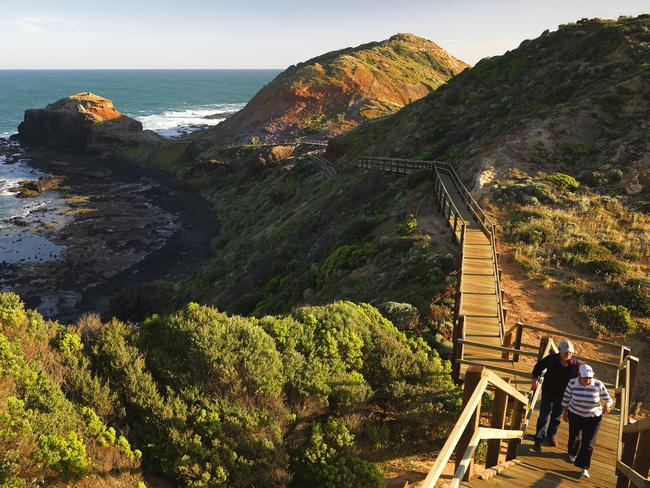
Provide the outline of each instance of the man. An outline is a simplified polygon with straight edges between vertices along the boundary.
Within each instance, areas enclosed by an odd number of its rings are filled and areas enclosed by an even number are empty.
[[[596,439],[603,415],[610,413],[613,401],[602,381],[595,379],[592,367],[586,363],[579,366],[579,378],[570,380],[563,396],[563,420],[569,421],[568,455],[570,462],[582,469],[581,477],[590,478],[589,470],[592,454],[596,443]]]
[[[555,435],[561,422],[562,412],[562,402],[565,388],[571,379],[578,376],[579,364],[572,356],[575,350],[573,344],[567,340],[561,340],[558,345],[559,353],[549,355],[537,362],[533,369],[533,378],[531,386],[533,390],[537,387],[542,372],[546,369],[542,386],[542,395],[539,415],[534,439],[535,443],[533,449],[538,452],[542,451],[542,443],[546,435],[548,445],[557,446]]]

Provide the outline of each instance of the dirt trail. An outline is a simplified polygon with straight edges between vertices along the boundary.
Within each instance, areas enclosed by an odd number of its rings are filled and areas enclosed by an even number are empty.
[[[508,310],[506,328],[510,327],[517,321],[558,331],[559,336],[564,332],[588,337],[597,338],[578,311],[579,305],[575,298],[557,287],[546,287],[538,280],[528,278],[521,266],[514,261],[512,248],[503,242],[498,242],[498,249],[500,253],[500,265],[502,269],[502,287],[505,291],[505,306]],[[630,347],[632,355],[638,357],[641,362],[638,372],[635,395],[632,400],[640,400],[643,408],[647,411],[650,389],[650,369],[642,363],[649,357],[650,349],[646,341],[619,336],[599,338]],[[579,355],[604,361],[618,362],[618,355],[599,346],[590,343],[574,341]],[[594,365],[597,376],[613,382],[613,370],[604,366]],[[538,344],[542,334],[524,330],[523,342]]]

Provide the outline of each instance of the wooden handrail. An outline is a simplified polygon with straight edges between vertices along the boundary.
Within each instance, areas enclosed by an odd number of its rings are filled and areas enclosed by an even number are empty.
[[[623,427],[623,433],[633,433],[645,431],[650,430],[650,418],[646,418],[635,422],[631,422]]]
[[[562,331],[556,331],[546,328],[523,323],[523,327],[527,329],[541,332],[571,339],[583,341],[614,348],[619,348],[624,347],[620,344],[614,343],[591,338],[574,334],[567,333]]]
[[[473,374],[478,374],[480,379],[467,399],[457,422],[448,437],[427,476],[421,484],[421,488],[433,488],[438,480],[480,405],[483,396],[489,385],[504,393],[510,398],[522,405],[528,404],[528,398],[493,372],[482,366]],[[525,431],[521,429],[505,429],[478,427],[473,433],[451,480],[450,487],[459,485],[470,465],[476,448],[480,440],[497,439],[522,439]]]
[[[535,352],[523,351],[517,349],[508,347],[492,345],[493,344],[486,344],[474,341],[466,340],[461,339],[462,343],[466,345],[487,349],[494,350],[511,353],[516,353],[522,355],[533,357],[537,357],[539,355]]]

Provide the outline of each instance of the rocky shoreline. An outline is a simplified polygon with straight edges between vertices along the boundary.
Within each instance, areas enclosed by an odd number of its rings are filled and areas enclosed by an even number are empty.
[[[111,157],[69,156],[40,150],[25,154],[30,160],[30,165],[54,176],[59,182],[57,191],[65,203],[62,212],[68,220],[64,225],[38,225],[31,231],[46,238],[61,248],[60,256],[48,261],[34,261],[0,264],[0,288],[13,290],[21,295],[28,306],[37,308],[45,315],[65,322],[74,320],[86,311],[106,314],[111,297],[126,287],[161,279],[176,282],[191,276],[210,255],[210,244],[219,229],[211,204],[190,190],[181,186],[170,173],[158,168],[118,160]]]

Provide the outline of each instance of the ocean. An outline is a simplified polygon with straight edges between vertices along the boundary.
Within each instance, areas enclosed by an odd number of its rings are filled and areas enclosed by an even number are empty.
[[[112,100],[117,110],[141,121],[145,129],[150,129],[172,138],[197,126],[215,125],[224,119],[220,116],[204,118],[209,115],[233,113],[243,107],[257,91],[278,74],[280,70],[0,70],[0,138],[6,138],[15,133],[26,109],[41,108],[62,98],[83,91],[89,91]],[[20,199],[10,190],[21,181],[38,179],[49,175],[31,167],[28,160],[23,157],[17,144],[0,140],[0,266],[9,263],[32,263],[57,259],[63,249],[47,239],[39,229],[62,225],[66,222],[65,204],[56,190],[34,198]]]
[[[224,118],[204,119],[208,115],[230,113],[243,107],[257,91],[278,74],[281,70],[0,70],[0,137],[7,137],[16,132],[25,110],[31,108],[41,108],[60,99],[78,92],[88,91],[110,99],[119,111],[141,121],[145,129],[154,130],[165,136],[173,136],[193,125],[215,125]]]

